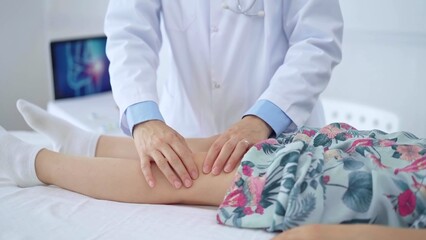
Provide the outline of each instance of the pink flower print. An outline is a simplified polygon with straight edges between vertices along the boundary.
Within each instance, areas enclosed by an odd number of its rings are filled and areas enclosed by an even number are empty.
[[[256,207],[255,212],[256,213],[263,215],[264,211],[264,209],[261,205],[257,205],[257,209]]]
[[[396,151],[401,154],[400,159],[406,160],[408,161],[412,161],[421,157],[422,156],[418,153],[423,150],[420,146],[412,145],[401,145],[396,148]]]
[[[422,188],[420,187],[425,186],[423,185],[417,181],[415,177],[413,175],[412,177],[413,183],[413,187],[415,187],[417,189]]]
[[[395,145],[395,142],[391,140],[379,140],[379,145],[382,147],[389,147]]]
[[[418,182],[414,176],[412,176],[413,183],[413,187],[419,190],[422,194],[422,195],[426,197],[426,185],[421,183],[422,182]]]
[[[344,135],[346,139],[349,139],[353,137],[353,135],[347,132],[344,134]]]
[[[384,169],[389,168],[386,165],[382,164],[381,159],[374,155],[375,154],[370,154],[369,156],[372,160],[373,163],[379,167],[379,168]]]
[[[328,184],[328,183],[330,180],[330,176],[329,175],[325,175],[324,177],[323,175],[323,182],[324,184]]]
[[[238,196],[237,201],[237,206],[242,206],[246,205],[247,201],[246,197],[242,191]]]
[[[263,140],[259,142],[258,142],[255,144],[254,145],[258,151],[262,150],[263,143],[264,144],[269,144],[271,145],[278,144],[278,141],[275,139],[271,138],[269,139]]]
[[[247,199],[243,192],[241,188],[239,188],[229,193],[225,198],[220,207],[227,207],[225,206],[234,207],[241,207],[246,205],[247,203]]]
[[[253,170],[250,166],[246,165],[244,165],[242,171],[245,176],[251,177],[253,172]]]
[[[352,129],[356,130],[357,129],[352,126],[346,123],[340,123],[341,130],[342,129],[348,130]]]
[[[252,205],[258,205],[261,199],[261,195],[265,184],[266,178],[265,176],[261,177],[254,177],[250,178],[250,180],[248,184],[249,189],[252,199]]]
[[[221,220],[219,214],[217,214],[216,217],[217,223],[223,225],[224,224]]]
[[[346,149],[346,152],[349,153],[355,152],[356,148],[360,146],[366,147],[370,147],[373,146],[373,140],[371,139],[358,139],[354,141],[348,149]]]
[[[400,215],[404,217],[411,214],[414,210],[416,206],[416,197],[414,193],[409,189],[408,189],[402,193],[398,196],[398,211]]]
[[[315,135],[316,133],[316,131],[314,130],[304,130],[303,129],[302,134],[309,136],[307,137],[311,137]]]
[[[245,207],[243,211],[245,215],[250,215],[254,213],[252,209],[250,208],[252,207]]]
[[[327,135],[328,138],[332,139],[336,137],[336,135],[344,131],[342,131],[342,130],[330,124],[331,125],[328,125],[320,129],[320,133]]]
[[[409,165],[401,169],[395,169],[394,174],[396,175],[400,172],[416,172],[421,170],[426,169],[426,156],[424,156],[414,161]]]
[[[414,176],[412,176],[413,183],[413,187],[420,190],[422,189],[426,189],[426,185],[421,183],[422,182],[418,182]]]

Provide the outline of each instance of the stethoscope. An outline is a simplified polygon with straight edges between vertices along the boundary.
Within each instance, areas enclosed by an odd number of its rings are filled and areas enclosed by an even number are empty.
[[[241,14],[247,16],[252,16],[263,17],[265,16],[265,12],[262,10],[261,10],[256,13],[254,13],[250,12],[254,6],[257,0],[252,0],[248,7],[244,8],[243,7],[241,1],[242,0],[235,0],[237,1],[237,5],[235,9],[230,7],[225,0],[222,3],[222,7],[225,9],[227,9],[237,14]]]

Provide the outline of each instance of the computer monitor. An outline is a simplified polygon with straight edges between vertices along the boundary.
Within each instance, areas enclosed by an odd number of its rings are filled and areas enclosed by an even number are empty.
[[[106,44],[106,36],[91,37],[56,41],[52,41],[50,45],[53,75],[54,95],[55,99],[60,99],[84,96],[102,92],[111,91],[110,80],[108,72],[109,62],[107,58],[105,50]]]

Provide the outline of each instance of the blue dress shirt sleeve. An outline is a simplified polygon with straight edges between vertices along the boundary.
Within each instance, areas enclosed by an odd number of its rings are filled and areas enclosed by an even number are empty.
[[[137,103],[130,106],[126,109],[125,113],[130,131],[132,135],[133,133],[133,129],[135,125],[151,120],[159,120],[164,122],[164,120],[159,110],[158,104],[153,101],[146,101],[138,103]]]
[[[262,99],[257,101],[246,113],[244,116],[249,115],[254,115],[260,118],[268,124],[273,130],[272,136],[277,136],[286,130],[290,125],[292,121],[282,110],[270,101]]]

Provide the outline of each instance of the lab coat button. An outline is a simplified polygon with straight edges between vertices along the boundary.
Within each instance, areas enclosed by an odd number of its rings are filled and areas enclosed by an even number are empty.
[[[218,30],[219,30],[217,26],[211,26],[211,31],[214,32],[218,32]]]

